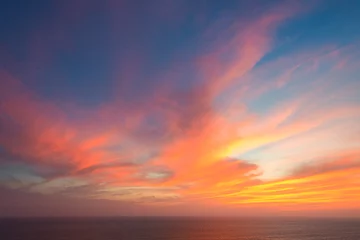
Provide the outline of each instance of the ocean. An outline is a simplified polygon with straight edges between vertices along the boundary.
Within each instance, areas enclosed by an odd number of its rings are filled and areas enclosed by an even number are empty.
[[[161,218],[147,218],[46,218],[0,219],[0,239],[3,240],[336,240],[360,240],[360,220],[342,219],[292,219],[288,218],[274,219],[257,219],[251,218],[247,219],[225,218],[173,218],[175,217]]]

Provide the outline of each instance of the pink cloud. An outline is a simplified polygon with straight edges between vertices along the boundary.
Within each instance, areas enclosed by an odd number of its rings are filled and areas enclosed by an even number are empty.
[[[0,142],[5,151],[22,161],[35,166],[43,165],[63,170],[60,174],[46,178],[43,182],[27,190],[42,191],[60,189],[59,194],[95,198],[148,203],[158,207],[166,203],[184,205],[188,209],[202,201],[208,206],[237,204],[255,206],[259,209],[271,209],[276,204],[283,203],[286,210],[288,206],[312,206],[321,203],[348,203],[357,208],[358,193],[346,198],[346,194],[358,190],[357,181],[346,178],[347,173],[354,177],[359,173],[355,154],[349,158],[341,158],[300,170],[298,175],[271,181],[258,180],[266,170],[261,163],[253,163],[228,156],[243,154],[273,144],[272,152],[285,151],[287,147],[297,148],[313,136],[310,132],[342,119],[353,119],[359,117],[360,109],[358,103],[333,105],[331,100],[348,96],[352,89],[338,89],[334,91],[333,81],[317,80],[307,85],[310,90],[304,94],[296,94],[284,104],[273,106],[263,115],[253,111],[245,104],[246,100],[258,98],[271,91],[276,91],[295,83],[293,77],[312,76],[321,64],[329,64],[330,74],[349,66],[336,67],[345,60],[342,50],[312,52],[291,56],[257,66],[260,60],[273,49],[276,30],[283,22],[293,17],[303,10],[298,6],[287,6],[272,9],[258,17],[253,17],[234,23],[217,38],[214,44],[209,44],[209,52],[194,57],[189,65],[176,60],[169,70],[154,75],[160,79],[155,86],[135,102],[130,102],[119,96],[122,88],[128,89],[138,77],[146,61],[146,57],[134,55],[126,65],[127,72],[115,73],[114,95],[110,101],[93,108],[86,109],[71,103],[60,106],[37,95],[28,89],[26,85],[6,72],[1,72],[0,95],[0,127],[7,130],[0,137]],[[177,90],[176,86],[183,77],[182,73],[193,63],[201,76],[189,89]],[[261,78],[270,74],[276,68],[275,77],[266,82]],[[219,111],[215,105],[225,95],[224,107]],[[241,89],[230,96],[226,96],[227,92],[240,85]],[[326,89],[333,90],[334,96],[326,98]],[[70,23],[79,19],[75,15],[67,16]],[[291,139],[309,133],[297,142]],[[341,125],[338,129],[342,133],[348,130]],[[328,136],[326,132],[318,138],[324,139]],[[211,28],[203,38],[212,34]]]

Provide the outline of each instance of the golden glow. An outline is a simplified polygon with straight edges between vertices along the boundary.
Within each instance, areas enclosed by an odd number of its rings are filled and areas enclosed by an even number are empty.
[[[53,102],[43,99],[8,72],[0,71],[0,126],[4,133],[0,135],[0,149],[22,162],[27,167],[32,166],[39,179],[5,183],[9,186],[23,187],[32,192],[56,193],[79,197],[125,201],[162,206],[169,204],[187,205],[206,204],[220,204],[224,206],[290,209],[315,209],[321,206],[347,209],[360,207],[360,105],[356,89],[360,89],[358,82],[343,83],[343,78],[359,76],[357,62],[348,63],[347,59],[353,54],[350,47],[302,51],[298,53],[289,53],[281,59],[258,64],[273,48],[273,42],[276,28],[284,21],[297,14],[301,9],[295,6],[286,9],[276,8],[252,20],[235,22],[229,27],[230,35],[225,31],[209,52],[192,58],[191,65],[195,67],[196,84],[184,93],[169,85],[163,84],[153,87],[157,92],[135,103],[116,97],[90,109],[70,105],[70,110]],[[181,78],[171,71],[183,64],[175,62],[168,72],[164,70],[159,78]],[[275,96],[280,89],[282,94],[279,101]],[[326,71],[318,67],[321,63],[327,66]],[[250,101],[262,99],[261,103]]]

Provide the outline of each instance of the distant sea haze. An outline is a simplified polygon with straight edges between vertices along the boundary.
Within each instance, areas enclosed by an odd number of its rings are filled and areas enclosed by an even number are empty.
[[[167,217],[160,218],[156,217],[140,218],[47,218],[0,219],[0,239],[3,240],[360,240],[360,219],[316,219],[294,218],[269,218],[263,219],[247,218],[201,218]]]

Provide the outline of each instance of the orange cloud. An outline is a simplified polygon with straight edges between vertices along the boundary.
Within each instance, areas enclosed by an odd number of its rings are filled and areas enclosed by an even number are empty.
[[[341,59],[341,68],[332,66],[338,66],[338,55],[342,56],[342,51],[331,52],[319,57],[318,52],[305,57],[292,56],[295,60],[284,66],[284,59],[272,64],[256,65],[272,48],[276,27],[299,11],[296,7],[273,9],[258,18],[248,19],[247,24],[235,23],[220,38],[220,44],[216,43],[212,52],[194,58],[202,78],[189,88],[181,91],[174,87],[177,83],[154,87],[156,93],[151,92],[136,102],[129,102],[118,96],[114,96],[111,101],[93,109],[81,109],[78,105],[69,110],[41,98],[7,73],[1,71],[0,98],[0,129],[4,130],[0,136],[0,144],[9,155],[27,164],[52,168],[59,171],[49,177],[44,175],[41,183],[29,186],[29,190],[43,192],[58,190],[61,194],[93,198],[140,202],[154,202],[159,205],[165,202],[192,204],[202,201],[209,204],[222,204],[232,206],[255,206],[261,208],[278,207],[284,209],[298,207],[316,208],[322,203],[338,207],[344,206],[359,207],[359,156],[357,151],[345,156],[338,154],[320,164],[316,162],[300,169],[294,163],[281,160],[284,165],[278,164],[276,154],[298,148],[316,135],[320,140],[328,136],[329,130],[317,135],[313,132],[324,128],[341,120],[357,120],[360,113],[359,104],[346,102],[332,105],[333,98],[347,98],[350,94],[349,89],[333,90],[332,80],[327,87],[323,81],[314,81],[307,85],[306,94],[295,92],[291,99],[285,99],[285,104],[274,104],[263,114],[256,112],[245,104],[251,94],[254,99],[274,90],[284,88],[296,82],[293,78],[300,70],[304,70],[300,76],[313,77],[312,73],[317,72],[317,65],[334,58],[329,73],[337,73],[345,66]],[[280,167],[293,164],[298,170],[293,175],[270,180],[260,178],[269,170],[264,162],[238,157],[253,151],[261,152],[260,148],[266,148],[261,155],[267,157]],[[137,76],[137,66],[125,73],[125,84],[131,85],[131,80]],[[268,84],[263,79],[255,80],[257,76],[265,76],[275,68],[278,73]],[[344,123],[335,128],[337,133],[349,142]],[[241,84],[245,85],[235,96],[226,94]],[[177,79],[176,73],[170,71],[161,75],[165,80],[173,77]],[[332,90],[332,97],[326,97],[324,90]],[[265,85],[253,91],[261,80]],[[302,163],[308,157],[299,153]]]

